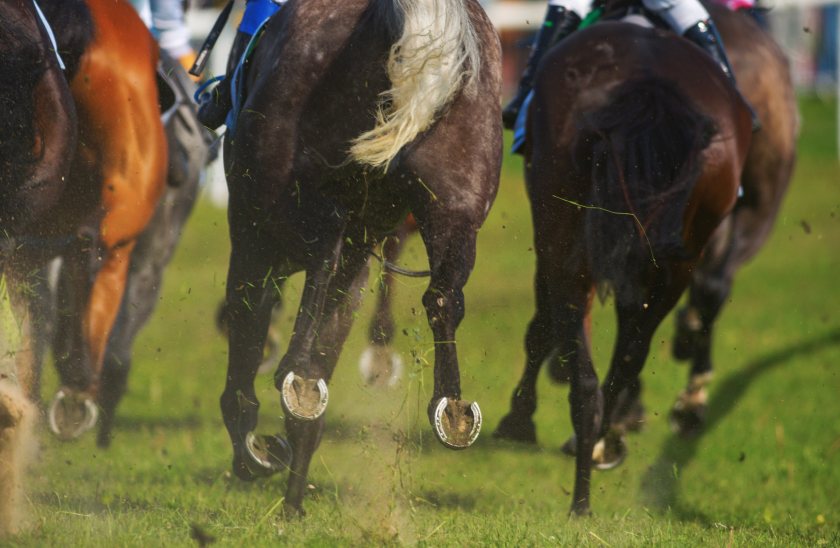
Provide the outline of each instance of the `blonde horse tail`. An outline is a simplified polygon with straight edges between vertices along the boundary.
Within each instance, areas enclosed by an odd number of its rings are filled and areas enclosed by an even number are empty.
[[[376,0],[379,9],[393,9],[396,21],[401,24],[401,36],[391,46],[387,67],[391,88],[382,93],[377,109],[375,128],[358,136],[352,143],[350,153],[353,159],[361,164],[386,170],[399,151],[434,123],[438,114],[454,97],[459,90],[472,87],[480,69],[480,46],[465,0]]]

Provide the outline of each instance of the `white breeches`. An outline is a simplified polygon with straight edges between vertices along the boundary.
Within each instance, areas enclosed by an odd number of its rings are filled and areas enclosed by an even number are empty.
[[[709,14],[698,0],[642,0],[644,6],[664,19],[676,33],[682,35],[688,29],[697,23],[709,19]],[[585,17],[591,8],[591,0],[548,0],[549,5],[559,6],[574,12],[581,17]]]

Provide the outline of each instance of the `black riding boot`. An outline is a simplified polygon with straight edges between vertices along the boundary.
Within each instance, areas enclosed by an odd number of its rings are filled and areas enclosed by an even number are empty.
[[[230,78],[247,46],[251,39],[251,35],[237,30],[228,60],[225,78],[217,83],[214,88],[199,98],[198,120],[207,128],[214,130],[224,124],[228,113],[232,107],[232,102],[230,84]]]
[[[543,55],[549,48],[563,39],[576,30],[581,22],[581,18],[575,13],[559,6],[549,5],[543,24],[536,35],[526,67],[519,83],[517,94],[503,110],[502,115],[504,127],[512,130],[522,105],[532,88],[536,70]]]
[[[706,51],[719,66],[727,76],[744,101],[748,108],[751,116],[753,132],[761,129],[761,123],[757,115],[752,106],[741,93],[739,89],[730,63],[726,54],[722,40],[715,26],[711,20],[699,22],[695,25],[686,30],[683,36]]]

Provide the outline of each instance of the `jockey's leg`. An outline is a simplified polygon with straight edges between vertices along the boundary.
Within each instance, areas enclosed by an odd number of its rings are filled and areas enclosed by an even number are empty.
[[[644,6],[655,13],[668,23],[674,31],[703,49],[713,58],[730,80],[737,90],[738,88],[734,73],[725,51],[723,42],[709,14],[698,0],[643,0]],[[760,129],[761,124],[751,104],[742,96],[751,114],[754,131]]]
[[[190,33],[185,20],[184,8],[182,0],[149,0],[151,15],[152,27],[156,35],[160,47],[173,58],[178,60],[181,65],[185,70],[189,70],[195,61],[195,53],[190,44]]]
[[[537,33],[533,43],[531,52],[524,72],[519,83],[516,95],[504,109],[502,115],[504,127],[508,129],[512,129],[522,105],[532,88],[536,70],[543,55],[549,48],[563,39],[576,30],[580,24],[582,16],[586,15],[589,11],[591,0],[549,0],[548,7],[544,21]]]
[[[204,126],[214,130],[224,124],[228,113],[232,109],[231,81],[229,77],[235,69],[246,49],[253,35],[265,19],[277,12],[287,0],[247,0],[244,14],[237,31],[228,59],[225,78],[218,83],[212,90],[203,94],[199,99],[198,119]]]

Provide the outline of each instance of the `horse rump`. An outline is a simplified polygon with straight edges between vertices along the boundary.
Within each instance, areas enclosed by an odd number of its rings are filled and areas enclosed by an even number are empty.
[[[684,258],[686,253],[682,236],[684,211],[692,189],[702,169],[702,153],[717,131],[713,121],[698,110],[674,82],[656,76],[646,76],[626,81],[613,92],[606,105],[580,116],[578,136],[572,146],[576,169],[583,178],[590,177],[591,185],[585,220],[585,237],[590,270],[597,284],[609,284],[620,301],[630,303],[641,299],[641,281],[650,268],[658,266],[658,261]]]

